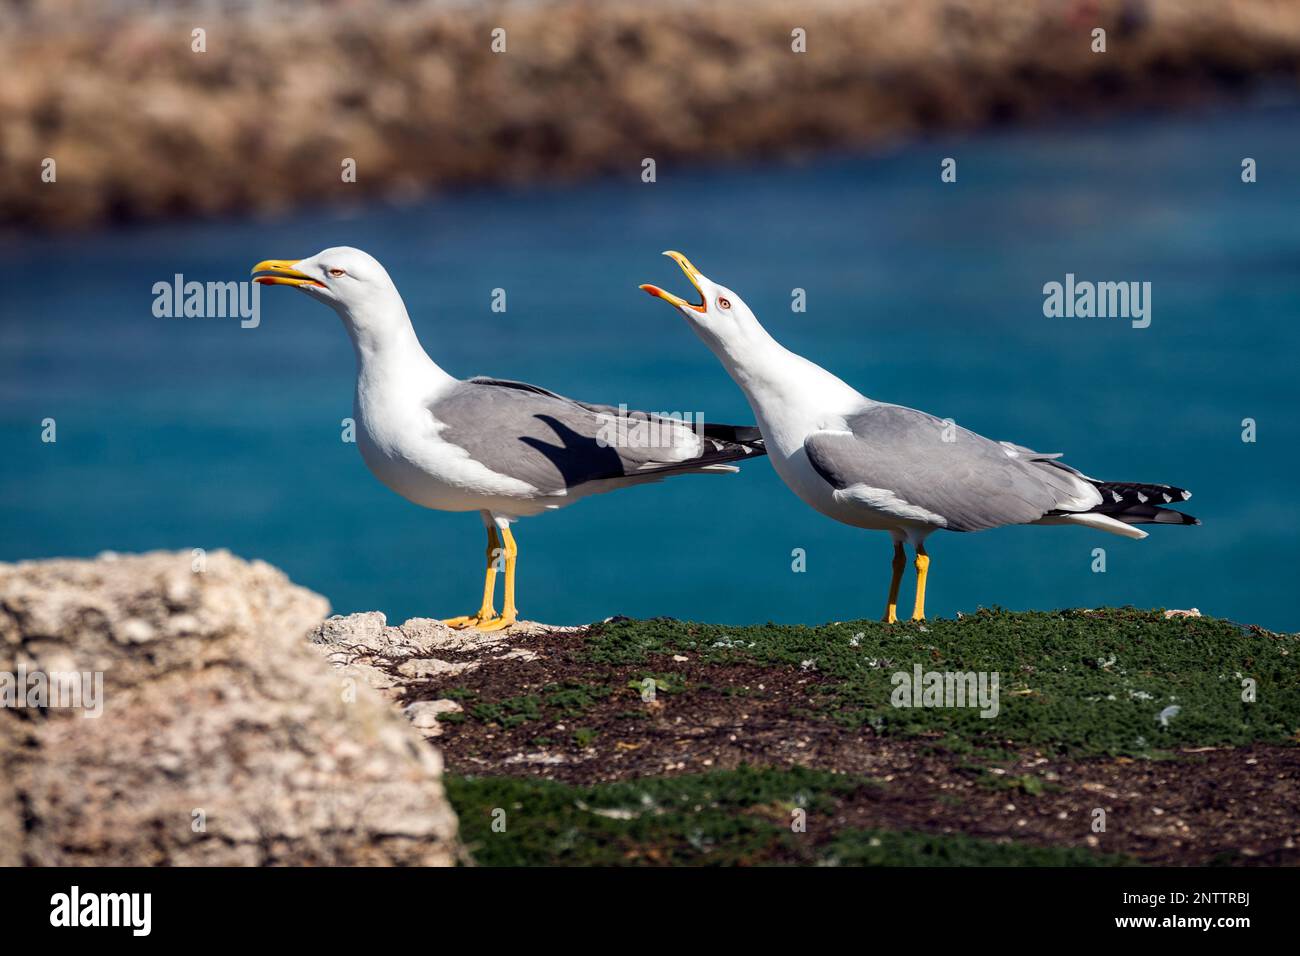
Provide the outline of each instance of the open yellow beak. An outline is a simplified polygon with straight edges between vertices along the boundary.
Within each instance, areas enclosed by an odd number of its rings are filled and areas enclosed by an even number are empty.
[[[265,260],[254,266],[251,273],[254,282],[266,285],[280,284],[294,286],[313,286],[324,287],[322,283],[294,268],[300,260]]]
[[[704,300],[704,293],[700,286],[699,281],[702,276],[684,255],[678,252],[669,250],[662,253],[676,262],[685,274],[701,298],[701,302],[697,304],[691,303],[656,286],[649,284],[642,284],[639,288],[651,295],[662,299],[679,308],[688,308],[703,314],[708,310]]]

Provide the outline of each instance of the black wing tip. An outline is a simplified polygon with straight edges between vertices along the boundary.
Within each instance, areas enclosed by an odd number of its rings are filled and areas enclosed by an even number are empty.
[[[761,431],[756,426],[713,423],[705,422],[703,426],[703,437],[740,444],[762,443]]]
[[[767,454],[763,440],[759,438],[752,441],[734,442],[714,437],[709,439],[713,442],[713,451],[693,460],[711,463],[724,463],[734,461],[742,461],[750,458],[761,457]]]
[[[745,458],[762,456],[767,454],[763,437],[757,426],[710,423],[705,422],[702,428],[703,437],[719,444],[719,451],[734,450],[733,460],[741,460]]]
[[[1198,526],[1203,523],[1199,518],[1173,509],[1157,507],[1149,510],[1145,509],[1140,510],[1136,509],[1124,512],[1112,513],[1109,516],[1130,524],[1164,524],[1186,526]]]
[[[1103,501],[1089,511],[1106,515],[1129,524],[1161,523],[1168,524],[1200,525],[1201,521],[1195,517],[1176,510],[1177,506],[1191,499],[1192,493],[1185,489],[1170,485],[1149,483],[1098,481],[1093,480],[1093,484],[1102,495]]]

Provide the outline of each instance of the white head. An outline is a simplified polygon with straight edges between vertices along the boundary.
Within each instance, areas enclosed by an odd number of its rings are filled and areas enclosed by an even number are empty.
[[[721,358],[740,359],[747,348],[772,341],[745,302],[733,291],[710,280],[701,273],[680,252],[666,251],[664,255],[675,260],[702,299],[699,303],[691,303],[654,285],[644,284],[640,286],[642,290],[673,305],[686,319],[698,336]]]
[[[254,281],[264,285],[287,285],[296,287],[311,297],[330,306],[340,315],[353,338],[359,342],[392,335],[410,327],[409,318],[399,292],[383,266],[369,254],[353,247],[332,247],[303,260],[265,260],[252,268]]]

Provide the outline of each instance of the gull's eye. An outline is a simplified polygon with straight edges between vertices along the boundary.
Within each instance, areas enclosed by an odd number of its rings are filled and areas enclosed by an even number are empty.
[[[340,277],[346,274],[344,269],[336,268],[332,268],[328,270],[330,276],[336,277]]]
[[[731,308],[731,303],[727,298],[723,297],[718,297],[717,304],[720,309],[726,310]]]

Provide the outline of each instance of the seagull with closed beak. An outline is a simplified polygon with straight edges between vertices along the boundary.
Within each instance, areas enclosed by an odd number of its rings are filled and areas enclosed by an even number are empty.
[[[784,348],[769,335],[740,296],[704,277],[681,253],[668,251],[702,299],[695,304],[647,283],[639,288],[673,305],[719,360],[747,397],[777,475],[805,502],[819,512],[851,526],[889,532],[895,545],[884,621],[896,622],[898,594],[905,563],[905,542],[914,548],[917,583],[913,620],[924,620],[926,583],[930,560],[924,542],[934,530],[975,531],[1016,524],[1076,524],[1131,538],[1147,537],[1137,524],[1201,524],[1196,518],[1165,506],[1190,499],[1190,492],[1168,485],[1094,480],[1060,461],[1061,454],[1043,454],[1009,442],[991,440],[922,411],[872,400],[815,363]]]
[[[517,519],[561,508],[587,496],[684,474],[737,472],[734,462],[764,454],[756,428],[703,423],[575,401],[535,385],[493,378],[457,379],[437,365],[422,348],[398,290],[381,264],[362,250],[338,246],[301,260],[266,260],[253,267],[254,282],[292,286],[337,311],[353,344],[357,365],[354,405],[357,445],[367,466],[383,484],[419,506],[444,511],[478,511],[487,530],[487,562],[481,606],[475,613],[445,620],[450,626],[497,630],[516,622],[515,572],[518,550],[509,525]],[[503,608],[499,615],[493,607],[497,569],[504,571]]]

